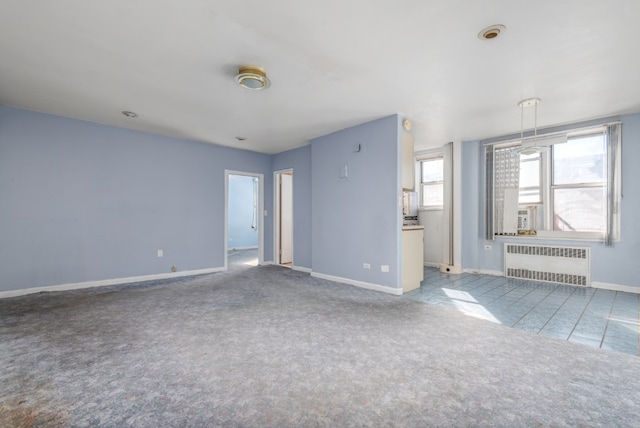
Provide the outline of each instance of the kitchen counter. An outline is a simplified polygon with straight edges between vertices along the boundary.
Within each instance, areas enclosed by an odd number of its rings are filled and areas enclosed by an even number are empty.
[[[423,249],[424,226],[420,225],[405,225],[402,229],[402,284],[403,292],[407,292],[419,288],[420,284],[423,279],[424,270]]]

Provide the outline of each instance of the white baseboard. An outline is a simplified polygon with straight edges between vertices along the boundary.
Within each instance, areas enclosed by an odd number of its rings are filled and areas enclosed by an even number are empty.
[[[298,266],[292,266],[292,270],[298,271],[306,273],[310,273],[313,271],[309,268]]]
[[[479,274],[497,276],[504,276],[504,272],[502,271],[480,269],[479,269],[464,268],[463,271],[464,273]]]
[[[439,268],[440,264],[441,263],[425,262],[422,264],[426,267],[428,267]]]
[[[593,281],[591,281],[591,287],[596,288],[615,291],[627,292],[629,293],[640,294],[640,287],[619,284],[615,284]]]
[[[381,292],[394,295],[402,295],[403,291],[401,288],[394,288],[377,284],[360,281],[318,273],[316,272],[311,272],[311,276],[336,282],[343,283],[351,285],[358,287]]]
[[[263,261],[261,265],[262,266],[270,265],[274,265],[274,261],[270,260],[268,261]]]
[[[75,283],[47,286],[5,291],[0,291],[0,298],[6,298],[42,292],[48,292],[63,291],[123,284],[154,280],[176,278],[180,277],[201,275],[206,274],[224,271],[223,267],[213,268],[185,271],[130,277]]]

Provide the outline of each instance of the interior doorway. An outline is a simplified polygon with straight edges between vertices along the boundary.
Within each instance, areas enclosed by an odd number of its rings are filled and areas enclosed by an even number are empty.
[[[282,266],[293,267],[293,173],[293,169],[288,169],[274,172],[275,196],[275,214],[274,218],[275,228],[275,263]]]
[[[224,267],[226,271],[230,267],[249,267],[263,264],[264,255],[263,246],[264,239],[263,230],[263,193],[263,175],[249,172],[225,170],[225,225],[224,248]]]

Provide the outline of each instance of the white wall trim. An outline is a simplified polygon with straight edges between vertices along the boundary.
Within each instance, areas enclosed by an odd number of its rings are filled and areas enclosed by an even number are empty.
[[[591,283],[591,287],[596,288],[609,290],[616,291],[626,292],[636,294],[640,294],[640,287],[618,284],[606,283],[602,282],[592,281]]]
[[[102,280],[56,285],[4,291],[0,291],[0,298],[7,298],[42,292],[47,292],[64,291],[80,289],[132,283],[154,280],[200,275],[225,271],[224,267],[219,267],[215,268],[211,268],[195,270],[176,272],[130,277]]]
[[[292,177],[292,222],[291,226],[292,232],[292,241],[291,245],[292,261],[295,261],[294,243],[295,239],[293,232],[295,216],[294,186],[294,172],[293,168],[288,168],[284,169],[273,171],[273,182],[274,186],[273,197],[273,246],[274,264],[279,264],[280,259],[279,255],[280,239],[280,201],[281,195],[278,177],[282,174],[290,174]]]
[[[449,262],[454,266],[458,266],[462,268],[462,182],[462,141],[455,141],[452,145],[453,169],[452,173],[453,201],[453,225],[452,229],[453,259]]]
[[[297,266],[292,266],[292,270],[308,273],[310,273],[313,271],[309,268]]]
[[[425,262],[422,264],[426,267],[428,267],[439,268],[440,264],[441,263],[429,262]]]
[[[311,276],[336,282],[352,285],[357,287],[385,293],[395,295],[402,295],[403,292],[401,288],[394,288],[377,284],[354,280],[346,278],[323,274],[315,272],[311,272]]]
[[[490,275],[495,276],[504,276],[504,272],[502,271],[491,270],[479,269],[465,268],[461,271],[463,271],[463,273],[478,274]]]

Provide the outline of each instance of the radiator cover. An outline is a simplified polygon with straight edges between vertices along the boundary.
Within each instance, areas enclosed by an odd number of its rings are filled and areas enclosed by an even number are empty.
[[[505,243],[504,252],[505,264],[504,273],[506,277],[565,284],[583,286],[590,286],[590,247],[574,247],[550,245],[538,245]]]

